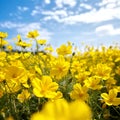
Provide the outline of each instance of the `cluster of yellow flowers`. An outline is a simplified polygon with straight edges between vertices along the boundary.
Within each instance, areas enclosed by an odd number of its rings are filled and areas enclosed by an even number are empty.
[[[5,50],[4,46],[7,46],[4,39],[7,37],[7,33],[0,32],[0,119],[6,119],[8,117],[12,119],[11,115],[16,120],[22,119],[29,120],[29,119],[34,120],[72,120],[88,120],[95,119],[99,120],[104,119],[115,118],[114,113],[110,113],[114,110],[116,115],[119,119],[120,115],[120,95],[119,97],[120,89],[120,49],[117,45],[112,47],[106,48],[103,45],[100,50],[92,47],[88,47],[86,51],[83,53],[74,48],[70,42],[62,45],[56,49],[57,55],[52,54],[53,48],[49,45],[47,45],[46,40],[40,40],[36,38],[39,36],[38,30],[33,30],[35,31],[30,31],[27,35],[28,38],[35,40],[36,44],[36,53],[32,52],[20,51]],[[20,35],[18,35],[16,45],[21,47],[24,49],[33,45],[23,41]],[[44,51],[40,51],[40,46],[44,47]]]

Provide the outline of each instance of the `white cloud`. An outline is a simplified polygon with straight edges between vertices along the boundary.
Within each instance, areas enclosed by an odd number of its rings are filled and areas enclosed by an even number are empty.
[[[13,29],[17,31],[18,34],[20,34],[25,38],[28,32],[34,30],[38,30],[40,34],[40,38],[50,40],[51,38],[52,33],[45,29],[40,26],[42,25],[38,22],[28,23],[16,23],[8,21],[7,22],[1,23],[0,22],[0,27],[9,29]]]
[[[50,4],[51,1],[49,0],[45,0],[45,1],[46,4]]]
[[[34,16],[41,13],[42,9],[40,6],[34,6],[36,7],[32,10],[31,15]]]
[[[108,24],[106,25],[100,26],[96,28],[95,32],[98,33],[98,34],[103,36],[104,35],[120,35],[120,28],[117,28],[115,29],[112,24]]]
[[[55,11],[43,11],[42,14],[44,15],[53,16],[54,18],[54,16],[67,17],[68,15],[66,11],[64,10],[57,10]]]
[[[29,8],[25,6],[21,7],[22,6],[19,6],[17,7],[19,11],[24,12],[28,10]]]
[[[92,9],[92,6],[89,5],[84,3],[82,3],[81,2],[80,7],[82,7],[89,10]]]
[[[62,14],[65,13],[63,17],[61,19],[60,15],[60,14],[59,14],[52,12],[49,11],[50,14],[46,14],[47,15],[49,15],[44,17],[46,18],[45,19],[47,18],[45,17],[49,18],[48,17],[57,21],[58,22],[60,22],[68,24],[74,24],[82,22],[83,23],[95,23],[107,21],[117,19],[115,18],[120,19],[120,7],[116,7],[116,2],[114,5],[115,7],[113,8],[109,7],[105,8],[107,7],[100,7],[100,9],[93,8],[89,11],[84,13],[81,13],[70,15],[69,14],[65,15],[68,11],[63,10],[61,14]],[[43,11],[43,14],[45,14],[45,13]],[[47,21],[48,20],[50,19],[47,19]]]
[[[21,23],[14,23],[9,21],[5,21],[7,22],[1,23],[0,24],[1,27],[10,29],[19,27],[23,27],[25,25]]]
[[[117,4],[118,5],[119,0],[101,0],[103,1],[98,4],[100,6],[104,6],[110,4]]]
[[[34,22],[36,23],[30,23],[25,25],[25,26],[17,28],[18,33],[22,34],[24,36],[30,31],[34,30],[38,30],[40,34],[40,38],[41,38],[45,39],[50,40],[52,33],[47,31],[46,29],[42,28],[41,27],[40,23]]]
[[[55,11],[42,11],[42,14],[46,16],[45,18],[44,16],[44,19],[45,21],[50,20],[54,20],[58,22],[63,22],[61,20],[64,18],[68,17],[68,14],[66,10],[57,10]]]
[[[74,7],[76,4],[77,3],[76,0],[56,0],[55,2],[57,6],[57,7],[61,8],[65,5],[67,5],[71,7]]]
[[[70,23],[72,22],[73,23],[83,22],[84,23],[94,23],[106,21],[111,20],[115,18],[116,18],[120,19],[120,12],[119,14],[120,8],[113,9],[109,9],[101,8],[101,9],[97,11],[97,10],[94,9],[89,12],[83,13],[79,15],[76,15],[70,16],[62,20],[63,22],[67,23],[71,22]]]
[[[44,18],[44,20],[54,20],[58,22],[68,24],[85,23],[96,23],[112,20],[116,19],[120,19],[120,3],[118,6],[118,2],[119,4],[120,2],[119,0],[102,0],[101,2],[97,3],[97,4],[99,8],[97,10],[96,7],[91,6],[88,4],[82,3],[79,5],[83,8],[80,9],[84,8],[90,10],[87,12],[80,12],[73,11],[72,10],[73,14],[69,14],[70,10],[66,9],[62,9],[61,11],[61,9],[54,11],[43,11],[42,14],[45,15]],[[75,0],[55,0],[56,4],[58,7],[62,7],[66,4],[72,6],[70,7],[75,6],[77,1]]]
[[[25,34],[27,34],[29,31],[36,30],[34,29],[39,30],[41,28],[40,25],[40,23],[29,23],[31,24],[26,24],[22,27],[18,27],[17,29],[18,33]]]
[[[37,10],[32,10],[31,15],[34,16],[37,14],[39,14],[39,11]]]

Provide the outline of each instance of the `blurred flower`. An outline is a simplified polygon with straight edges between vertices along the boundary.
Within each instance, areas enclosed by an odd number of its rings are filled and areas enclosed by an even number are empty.
[[[119,75],[120,75],[120,66],[117,66],[117,68],[115,72]]]
[[[0,61],[5,60],[6,60],[7,53],[2,51],[1,53],[0,51]]]
[[[42,75],[42,72],[40,68],[36,65],[35,66],[35,71],[40,75]]]
[[[0,38],[2,39],[7,37],[9,35],[5,32],[0,32]]]
[[[39,34],[37,30],[35,30],[28,32],[27,38],[28,37],[29,38],[33,38],[34,39],[39,36]]]
[[[13,47],[10,45],[8,45],[7,48],[9,51],[12,51]]]
[[[65,100],[64,99],[61,99],[51,102],[46,103],[42,111],[40,112],[38,112],[32,115],[30,120],[49,120],[47,119],[52,120],[91,120],[91,111],[87,104],[85,102],[81,101],[76,101],[69,103]]]
[[[8,42],[6,40],[0,39],[0,46],[4,46],[8,44]]]
[[[5,73],[2,71],[0,71],[0,81],[1,83],[4,79],[5,81]]]
[[[38,44],[42,45],[46,44],[47,40],[45,40],[39,39],[41,40],[37,40]]]
[[[67,55],[72,53],[72,47],[69,43],[67,46],[64,44],[62,45],[58,48],[57,48],[56,52],[57,50],[58,55]]]
[[[48,46],[44,48],[44,50],[49,52],[53,52],[54,50],[52,46]]]

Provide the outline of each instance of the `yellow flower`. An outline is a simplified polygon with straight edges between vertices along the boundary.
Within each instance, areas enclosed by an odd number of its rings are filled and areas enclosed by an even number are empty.
[[[100,83],[101,79],[100,78],[96,76],[91,76],[93,77],[90,77],[84,81],[86,87],[91,89],[94,90],[100,90],[102,88],[102,84],[101,86]]]
[[[21,42],[22,41],[21,36],[19,33],[17,36],[18,42]]]
[[[67,102],[67,101],[61,99],[59,100],[58,100],[51,102],[46,103],[45,106],[41,112],[38,112],[32,115],[30,120],[69,120],[69,106]]]
[[[5,60],[6,60],[6,56],[7,56],[6,52],[0,52],[0,61]]]
[[[106,85],[105,83],[107,89],[109,90],[114,87],[112,86],[115,85],[117,82],[117,80],[116,80],[112,77],[110,78],[106,81]]]
[[[81,86],[81,84],[77,83],[73,86],[73,89],[70,94],[70,96],[73,100],[74,99],[87,100],[89,95],[88,96],[87,90],[88,92],[88,88],[85,86]]]
[[[22,103],[26,100],[30,98],[30,92],[29,94],[28,90],[23,90],[19,95],[18,93],[17,99]]]
[[[12,49],[13,49],[11,45],[8,45],[7,48],[10,52]]]
[[[17,38],[18,40],[16,44],[18,46],[20,46],[24,48],[29,47],[31,47],[32,44],[22,41],[22,39],[20,35],[18,33]]]
[[[5,45],[9,43],[6,41],[6,40],[0,39],[0,46],[4,46]]]
[[[117,98],[117,96],[118,90],[116,89],[112,89],[108,91],[110,92],[108,94],[106,93],[102,93],[101,96],[106,104],[109,106],[113,105],[116,106],[120,105],[120,98]]]
[[[77,78],[77,82],[81,83],[86,79],[87,79],[90,74],[90,72],[86,71],[80,71],[76,76],[75,74],[75,78]]]
[[[48,46],[44,48],[44,50],[49,52],[53,52],[55,50],[51,47],[53,46]]]
[[[30,43],[26,43],[26,42],[25,42],[22,41],[18,42],[15,44],[24,48],[29,47],[31,47],[31,44]]]
[[[21,58],[20,57],[22,56],[18,53],[14,53],[6,57],[10,60],[11,61]]]
[[[30,47],[31,47],[32,44],[27,43],[22,41],[22,42],[17,43],[17,45],[23,47],[23,48]]]
[[[74,101],[70,103],[69,104],[66,100],[62,99],[58,99],[60,100],[56,100],[52,102],[50,101],[46,103],[41,112],[38,112],[32,115],[30,120],[91,120],[91,111],[89,107],[85,102],[81,101]]]
[[[51,76],[55,77],[56,79],[60,79],[65,76],[68,72],[70,65],[70,63],[66,61],[64,57],[63,56],[59,56],[59,57],[51,62],[51,71],[50,72]]]
[[[103,79],[104,80],[108,80],[106,79],[110,78],[112,68],[111,70],[111,66],[110,68],[107,64],[102,64],[101,63],[97,64],[97,65],[94,71],[93,71],[95,75]]]
[[[120,75],[120,66],[118,66],[115,72],[119,75]]]
[[[13,66],[14,65],[7,67],[5,71],[6,76],[4,77],[6,77],[6,81],[12,81],[16,83],[26,83],[28,79],[27,74],[25,73],[27,73],[25,69],[21,67]]]
[[[92,116],[90,107],[83,101],[79,100],[77,100],[75,101],[70,103],[70,120],[92,120]]]
[[[2,71],[0,71],[0,81],[1,83],[4,79],[5,81],[5,73]]]
[[[27,38],[28,37],[29,38],[33,38],[34,39],[39,36],[39,34],[37,30],[35,30],[28,32]]]
[[[33,89],[33,93],[38,97],[53,98],[56,96],[56,91],[58,88],[58,84],[56,82],[52,82],[52,81],[51,77],[47,76],[43,76],[42,79],[43,80],[41,80],[37,78],[33,79],[32,81]]]
[[[39,112],[34,113],[31,117],[30,120],[56,120],[54,118],[50,118],[50,116],[47,116]]]
[[[56,50],[59,55],[67,55],[72,53],[72,46],[71,45],[67,45],[67,46],[64,44],[60,46],[61,47],[56,49],[58,50]]]
[[[41,40],[37,40],[38,44],[42,45],[46,44],[47,41],[45,40],[39,39]]]
[[[63,96],[62,92],[58,91],[57,91],[55,96],[53,96],[55,97],[50,100],[54,101],[53,100],[61,99]]]
[[[42,72],[40,68],[36,65],[35,67],[35,71],[40,75],[42,75]]]
[[[2,39],[7,37],[8,35],[8,34],[4,32],[0,32],[0,38],[2,38]]]
[[[85,72],[85,68],[86,62],[85,60],[81,61],[79,59],[79,61],[73,58],[73,60],[71,66],[71,71],[74,75],[75,72],[81,73],[80,74]],[[86,74],[85,76],[87,76],[88,72],[86,71],[85,75]],[[83,68],[83,66],[84,66],[84,67]],[[82,75],[81,74],[81,76],[82,76]]]
[[[18,81],[18,83],[13,81],[7,81],[6,84],[3,89],[4,89],[5,92],[9,93],[13,93],[17,92],[21,89],[21,85]]]

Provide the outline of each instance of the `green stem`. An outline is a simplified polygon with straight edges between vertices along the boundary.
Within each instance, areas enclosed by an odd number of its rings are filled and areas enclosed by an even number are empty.
[[[36,43],[36,50],[37,54],[39,50],[39,46],[37,40],[38,39],[35,39]]]
[[[0,38],[0,51],[2,51],[2,38]]]

